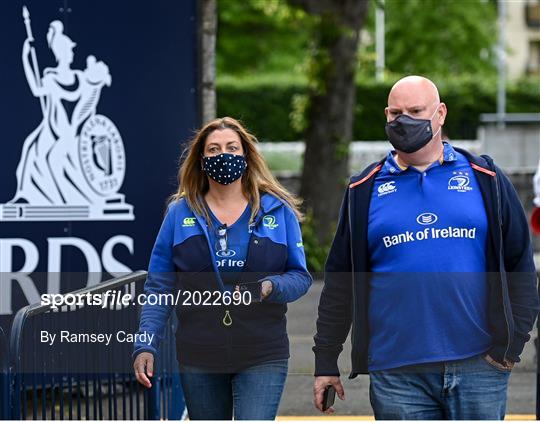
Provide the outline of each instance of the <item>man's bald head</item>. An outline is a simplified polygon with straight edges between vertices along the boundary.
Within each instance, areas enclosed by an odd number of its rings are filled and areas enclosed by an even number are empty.
[[[390,105],[393,100],[402,100],[407,97],[412,97],[420,100],[421,99],[432,104],[440,102],[439,92],[435,84],[430,80],[422,76],[410,75],[399,80],[395,83],[390,91],[388,98],[388,105]]]
[[[419,150],[422,156],[426,151],[429,156],[432,149],[439,151],[442,147],[442,127],[444,124],[447,112],[446,105],[440,101],[438,90],[435,84],[430,80],[424,77],[418,76],[407,76],[397,81],[393,86],[388,97],[388,106],[384,109],[388,124],[393,121],[401,115],[404,115],[417,120],[429,120],[431,125],[431,131],[433,134],[431,141]],[[401,151],[408,151],[404,147]],[[401,149],[396,147],[397,150]]]
[[[445,104],[440,102],[439,92],[435,84],[430,80],[424,77],[412,75],[398,80],[393,86],[388,97],[388,107],[385,108],[385,113],[387,118],[387,122],[392,122],[399,114],[404,114],[417,119],[427,119],[432,120],[434,133],[444,124],[447,111]]]

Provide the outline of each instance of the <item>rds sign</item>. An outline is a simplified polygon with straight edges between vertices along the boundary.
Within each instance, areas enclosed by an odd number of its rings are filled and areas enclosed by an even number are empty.
[[[175,178],[182,140],[187,140],[192,129],[197,127],[196,22],[196,1],[170,2],[166,1],[125,3],[100,0],[92,2],[65,1],[61,9],[55,1],[29,0],[6,2],[0,6],[0,35],[7,46],[2,52],[5,88],[0,99],[0,124],[2,128],[0,167],[0,325],[9,329],[9,320],[20,307],[38,301],[42,293],[63,293],[100,282],[104,279],[147,267],[150,252],[163,216],[166,198],[176,188],[169,182]]]

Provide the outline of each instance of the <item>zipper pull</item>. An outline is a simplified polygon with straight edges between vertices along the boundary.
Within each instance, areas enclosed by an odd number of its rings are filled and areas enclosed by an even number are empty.
[[[225,314],[225,315],[222,321],[224,325],[228,327],[232,325],[232,318],[228,309],[227,311],[226,309]]]

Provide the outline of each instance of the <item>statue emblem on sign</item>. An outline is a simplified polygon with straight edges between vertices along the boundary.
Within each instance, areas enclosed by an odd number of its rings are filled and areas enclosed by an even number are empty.
[[[0,205],[0,221],[117,220],[134,220],[133,206],[125,203],[123,194],[118,193],[124,178],[126,163],[125,151],[119,131],[110,119],[96,112],[102,89],[111,85],[111,76],[107,65],[93,56],[87,56],[85,70],[72,69],[75,43],[65,34],[62,22],[56,20],[50,23],[47,35],[47,43],[56,60],[56,67],[45,68],[41,76],[35,50],[32,44],[33,38],[28,10],[23,6],[23,16],[27,34],[22,53],[23,68],[32,94],[39,100],[43,117],[42,121],[25,139],[16,172],[17,186],[14,196],[8,203]]]

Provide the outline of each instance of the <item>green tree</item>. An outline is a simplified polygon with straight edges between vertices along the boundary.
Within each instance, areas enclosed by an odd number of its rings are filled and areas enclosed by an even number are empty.
[[[218,0],[218,19],[217,64],[218,76],[229,75],[245,76],[249,74],[266,73],[295,72],[305,60],[310,40],[310,19],[303,11],[290,7],[285,0],[249,0],[245,1],[231,0]]]
[[[413,74],[420,74],[435,78],[455,75],[472,74],[478,77],[494,76],[496,72],[495,55],[495,45],[497,41],[497,14],[495,2],[490,0],[384,0],[385,15],[386,69],[389,73],[398,75]],[[364,75],[371,77],[375,74],[374,31],[374,6],[366,25],[371,36],[368,42],[363,44],[359,71]],[[381,5],[380,0],[373,0]]]
[[[353,123],[356,100],[356,69],[360,32],[368,12],[369,0],[288,0],[291,4],[299,7],[317,19],[312,34],[314,45],[312,49],[309,70],[309,90],[305,106],[305,126],[304,137],[306,145],[301,182],[300,196],[305,200],[306,209],[316,228],[317,242],[321,245],[329,244],[333,236],[343,190],[348,178],[349,145],[352,140]]]

